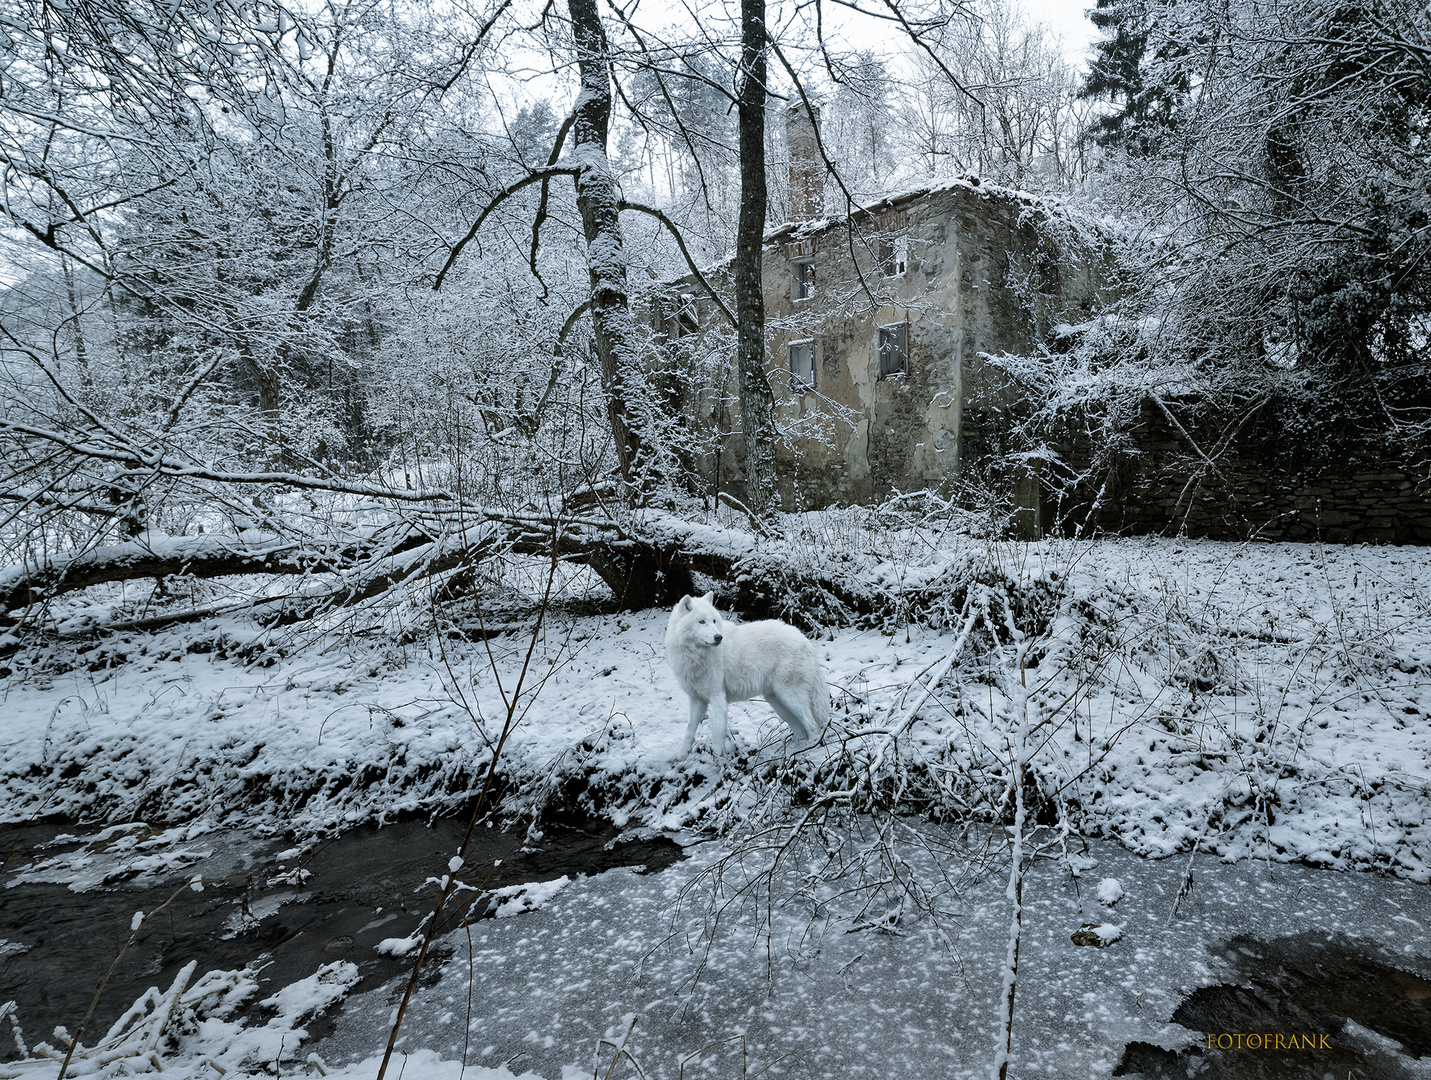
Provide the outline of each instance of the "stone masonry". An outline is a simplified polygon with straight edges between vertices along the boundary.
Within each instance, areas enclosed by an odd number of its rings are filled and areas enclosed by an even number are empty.
[[[1250,418],[1207,416],[1175,426],[1155,403],[1147,400],[1128,433],[1133,451],[1106,476],[1081,485],[1062,497],[1045,492],[1043,527],[1066,531],[1089,523],[1102,532],[1185,534],[1199,538],[1431,544],[1431,477],[1412,447],[1399,452],[1382,433],[1349,433],[1325,453],[1304,445],[1280,424],[1273,409],[1263,409]],[[1072,439],[1058,448],[1064,463],[1076,472],[1085,469],[1095,449],[1084,440]],[[1210,461],[1198,447],[1217,448]]]
[[[970,178],[905,193],[859,209],[852,217],[789,223],[766,235],[763,272],[767,323],[767,372],[777,400],[777,419],[788,438],[780,458],[783,503],[790,510],[875,501],[902,492],[947,486],[984,447],[980,415],[1003,395],[1003,380],[987,372],[979,354],[1030,350],[1056,323],[1085,319],[1098,299],[1094,260],[1038,199]],[[721,320],[690,278],[678,282],[685,306],[654,313],[653,328],[664,343]],[[696,466],[724,490],[743,495],[743,462],[736,409],[729,436]],[[722,427],[711,411],[718,386],[687,395],[696,427]]]

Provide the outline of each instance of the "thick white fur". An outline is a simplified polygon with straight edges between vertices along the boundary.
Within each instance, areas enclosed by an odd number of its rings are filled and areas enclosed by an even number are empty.
[[[740,624],[727,623],[712,604],[713,593],[697,598],[686,596],[671,611],[666,638],[667,660],[690,700],[689,723],[678,758],[690,754],[700,722],[709,712],[714,752],[724,755],[730,747],[727,704],[762,696],[787,725],[798,742],[810,745],[817,740],[829,717],[829,692],[814,645],[794,627],[777,620]]]

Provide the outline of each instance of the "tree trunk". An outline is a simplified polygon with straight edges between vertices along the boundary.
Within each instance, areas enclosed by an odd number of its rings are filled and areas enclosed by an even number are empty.
[[[747,500],[755,513],[764,514],[773,509],[776,501],[774,400],[764,365],[764,315],[761,259],[767,204],[765,161],[765,114],[767,70],[765,0],[741,0],[742,38],[738,109],[741,192],[734,274],[738,324],[737,347],[740,397],[746,461]]]
[[[640,350],[630,310],[625,257],[619,221],[620,195],[606,150],[612,99],[610,53],[595,0],[568,0],[581,80],[580,96],[572,131],[573,155],[579,168],[575,181],[577,201],[586,239],[591,293],[590,318],[620,470],[634,503],[651,490],[656,480],[654,449],[649,440],[649,409],[640,362]]]
[[[625,545],[592,545],[584,560],[612,591],[622,609],[634,610],[673,606],[685,595],[694,593],[696,589],[685,552],[668,550],[652,545],[629,544]]]
[[[1273,212],[1280,216],[1290,216],[1296,213],[1305,184],[1306,169],[1302,159],[1302,149],[1294,118],[1283,118],[1268,128],[1264,141],[1264,151]]]
[[[281,379],[278,356],[276,357],[266,365],[249,358],[249,368],[258,390],[259,400],[259,410],[267,444],[265,463],[266,469],[275,470],[282,467],[283,457],[281,421]],[[240,353],[247,353],[247,349],[241,346]]]
[[[105,583],[185,575],[203,579],[241,575],[303,575],[350,571],[439,543],[416,530],[385,545],[374,541],[359,541],[331,551],[278,540],[263,544],[247,544],[237,538],[214,534],[166,538],[154,543],[132,541],[110,544],[64,559],[38,565],[19,565],[0,568],[0,613],[33,606],[74,591]]]
[[[242,575],[311,577],[336,574],[331,592],[255,601],[255,605],[283,605],[285,622],[373,597],[395,585],[463,568],[504,552],[588,564],[612,589],[623,609],[670,605],[696,588],[691,577],[697,573],[732,584],[731,607],[749,619],[778,617],[805,626],[891,617],[932,604],[947,607],[952,595],[943,583],[921,593],[894,594],[862,577],[812,566],[783,547],[755,550],[755,536],[738,530],[710,528],[660,514],[652,518],[634,517],[634,529],[588,521],[522,518],[490,520],[457,533],[433,536],[417,528],[382,537],[361,538],[328,551],[302,542],[279,540],[249,545],[237,537],[216,535],[167,537],[153,543],[119,542],[44,564],[0,567],[0,626],[8,628],[35,618],[56,598],[100,584],[183,575],[204,579]]]
[[[87,390],[93,387],[86,346],[81,323],[78,290],[71,261],[67,256],[61,254],[61,263],[73,327],[72,333],[76,362],[82,386]]]

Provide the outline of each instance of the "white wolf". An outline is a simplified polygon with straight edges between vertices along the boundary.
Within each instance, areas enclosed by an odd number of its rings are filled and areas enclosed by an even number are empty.
[[[795,738],[808,745],[816,742],[828,719],[830,695],[814,646],[795,628],[776,619],[745,624],[727,624],[712,602],[713,593],[697,598],[686,596],[671,611],[665,642],[668,662],[689,698],[690,720],[678,758],[690,754],[700,722],[710,712],[714,752],[724,754],[729,746],[727,703],[761,696],[789,727]]]

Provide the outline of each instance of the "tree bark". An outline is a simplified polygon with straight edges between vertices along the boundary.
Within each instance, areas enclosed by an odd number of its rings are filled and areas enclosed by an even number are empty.
[[[673,606],[685,595],[694,593],[696,589],[691,573],[690,560],[684,551],[667,549],[653,545],[631,544],[591,544],[583,560],[612,591],[619,605],[628,610]]]
[[[252,343],[245,337],[240,337],[238,349],[241,362],[253,381],[258,393],[258,407],[265,443],[263,463],[266,470],[277,470],[283,467],[282,430],[281,422],[282,380],[281,357],[276,355],[266,361],[260,361],[254,354]]]
[[[78,290],[71,261],[67,255],[61,254],[60,258],[73,328],[72,334],[76,363],[83,388],[87,390],[92,388],[92,381],[87,352],[81,321]]]
[[[414,531],[393,543],[363,542],[325,553],[293,543],[276,540],[265,544],[247,544],[237,538],[214,535],[168,538],[162,543],[131,541],[112,544],[38,567],[16,566],[0,570],[0,612],[31,606],[67,593],[102,583],[183,575],[204,578],[250,574],[295,575],[343,571],[367,561],[400,555],[435,541]]]
[[[650,414],[640,362],[640,350],[630,310],[626,262],[619,220],[620,193],[606,152],[612,100],[610,52],[595,0],[568,0],[582,86],[572,132],[576,195],[586,240],[591,294],[590,312],[594,338],[620,470],[633,502],[640,502],[657,481],[654,447],[650,442]]]
[[[765,0],[741,0],[742,46],[740,66],[738,114],[741,192],[734,274],[738,319],[737,348],[740,396],[745,453],[748,503],[758,515],[773,510],[778,497],[775,470],[774,397],[765,372],[762,252],[767,203],[765,163],[765,115],[767,72]]]

